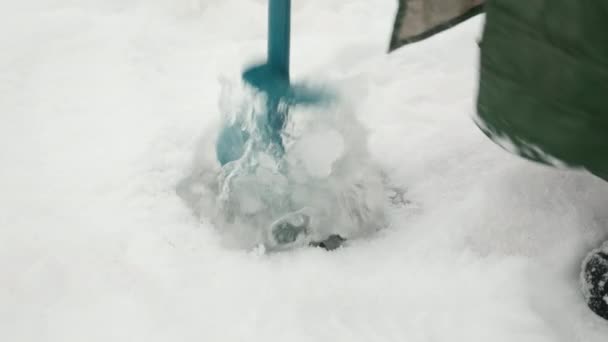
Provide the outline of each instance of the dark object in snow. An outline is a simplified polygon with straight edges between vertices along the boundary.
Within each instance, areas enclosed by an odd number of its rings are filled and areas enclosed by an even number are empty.
[[[405,207],[411,204],[411,201],[407,199],[406,198],[407,189],[399,187],[390,187],[386,190],[388,190],[388,198],[392,205],[396,207],[401,208]]]
[[[306,242],[301,242],[306,241],[309,234],[309,228],[311,220],[310,216],[302,211],[291,213],[283,217],[274,223],[271,228],[271,248],[277,250],[284,250],[299,246],[304,246]],[[331,251],[339,248],[347,240],[338,235],[333,234],[323,241],[313,241],[308,244],[312,247],[319,247]]]
[[[277,246],[284,247],[296,243],[298,239],[307,235],[310,222],[310,216],[301,212],[297,212],[286,215],[273,224],[271,228],[273,243]]]
[[[342,244],[347,240],[338,235],[330,235],[326,240],[319,242],[312,242],[311,241],[310,246],[315,247],[319,247],[329,251],[335,250],[342,246]]]
[[[604,246],[591,252],[583,262],[581,277],[581,285],[587,304],[591,310],[604,319],[608,319],[608,241]]]

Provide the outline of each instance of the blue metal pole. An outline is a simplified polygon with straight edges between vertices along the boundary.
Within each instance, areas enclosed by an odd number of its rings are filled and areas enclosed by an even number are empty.
[[[292,95],[289,77],[291,0],[269,0],[268,13],[268,56],[265,64],[253,66],[244,71],[243,78],[245,82],[266,94],[266,115],[259,117],[259,131],[255,133],[261,135],[261,140],[274,147],[278,156],[284,152],[281,134],[288,112],[288,108],[281,105],[281,101],[285,101]],[[249,138],[248,133],[244,133],[243,129],[238,123],[227,127],[220,133],[216,147],[217,158],[222,165],[241,158],[245,150],[245,145]]]
[[[289,80],[290,41],[291,4],[291,0],[269,0],[268,44],[268,64],[270,68],[280,72]]]

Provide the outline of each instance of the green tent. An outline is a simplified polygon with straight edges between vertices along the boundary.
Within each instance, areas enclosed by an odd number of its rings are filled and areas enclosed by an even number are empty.
[[[608,1],[596,0],[529,0],[525,1],[501,0],[400,0],[391,42],[390,50],[423,39],[452,26],[482,11],[486,12],[486,23],[481,44],[481,61],[477,124],[492,139],[507,149],[529,159],[553,165],[586,169],[608,180]]]
[[[530,0],[524,1],[502,0],[490,0],[485,3],[486,21],[481,48],[481,64],[477,123],[487,135],[502,146],[532,160],[554,165],[584,168],[608,180],[608,1],[588,0]]]

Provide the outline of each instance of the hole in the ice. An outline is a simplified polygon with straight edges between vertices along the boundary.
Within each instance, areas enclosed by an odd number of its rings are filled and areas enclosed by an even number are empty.
[[[224,242],[230,246],[252,248],[263,245],[266,250],[282,250],[311,245],[327,249],[339,248],[344,241],[367,236],[386,226],[386,205],[407,205],[404,191],[386,185],[385,176],[371,159],[367,150],[367,134],[351,109],[343,102],[323,107],[291,107],[281,138],[284,152],[277,154],[278,148],[263,143],[257,138],[266,133],[259,116],[264,114],[263,99],[246,87],[239,87],[224,81],[220,109],[224,126],[237,124],[246,131],[248,137],[239,158],[221,167],[214,157],[215,139],[201,139],[192,174],[178,185],[178,193],[199,217],[211,220],[220,232]]]

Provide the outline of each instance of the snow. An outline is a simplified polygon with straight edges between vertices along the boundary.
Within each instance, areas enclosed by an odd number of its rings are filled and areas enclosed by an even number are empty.
[[[220,77],[235,78],[246,64],[263,55],[265,44],[265,0],[43,1],[5,3],[0,18],[0,166],[0,337],[7,341],[478,341],[606,341],[608,326],[585,308],[577,281],[581,259],[608,236],[608,185],[584,172],[551,169],[519,159],[491,143],[473,123],[478,46],[482,17],[426,41],[385,56],[395,1],[295,0],[294,5],[293,78],[336,83],[367,130],[370,154],[397,187],[406,189],[404,205],[390,208],[390,228],[331,253],[306,248],[280,253],[227,248],[208,218],[199,219],[176,193],[176,188],[197,163],[214,161],[201,142],[212,141],[219,117]]]

